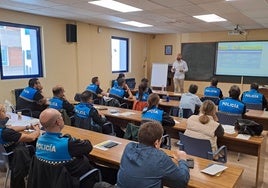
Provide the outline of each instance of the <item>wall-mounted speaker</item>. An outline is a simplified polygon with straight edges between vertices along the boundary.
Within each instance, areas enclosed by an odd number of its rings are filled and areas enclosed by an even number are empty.
[[[69,42],[77,42],[77,26],[73,24],[66,24],[66,41]]]

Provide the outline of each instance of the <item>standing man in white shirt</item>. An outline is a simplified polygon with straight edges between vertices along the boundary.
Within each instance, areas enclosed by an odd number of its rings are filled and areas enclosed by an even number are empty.
[[[176,60],[173,64],[173,66],[171,70],[173,72],[175,72],[173,80],[174,82],[174,92],[177,92],[183,93],[184,91],[184,84],[185,72],[189,71],[188,70],[188,67],[186,62],[183,59],[182,61],[182,57],[181,53],[179,53]],[[178,87],[180,90],[178,91]]]

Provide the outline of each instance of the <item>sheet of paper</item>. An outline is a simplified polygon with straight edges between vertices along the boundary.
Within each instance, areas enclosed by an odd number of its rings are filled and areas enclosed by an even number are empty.
[[[234,134],[235,133],[234,126],[230,125],[222,125],[223,128],[225,133],[230,134]]]
[[[200,171],[202,172],[210,175],[214,175],[218,174],[218,173],[223,171],[224,170],[228,168],[228,167],[222,165],[216,164],[212,164],[214,165],[211,165],[208,167]]]
[[[109,148],[104,147],[103,145],[108,144],[106,143],[113,142],[118,144],[122,144],[119,142],[114,141],[110,140],[109,140],[102,142],[93,146],[95,148],[97,148],[104,151],[108,150]]]
[[[40,124],[39,120],[35,118],[26,120],[20,119],[9,119],[7,123],[6,124],[6,125],[19,126],[33,125]]]
[[[123,116],[127,116],[135,114],[134,112],[121,112],[123,113],[119,113],[119,115]]]
[[[176,120],[174,120],[176,124],[179,124],[180,122]]]
[[[243,134],[239,134],[235,137],[237,138],[246,140],[250,140],[248,139],[252,136],[244,134]]]

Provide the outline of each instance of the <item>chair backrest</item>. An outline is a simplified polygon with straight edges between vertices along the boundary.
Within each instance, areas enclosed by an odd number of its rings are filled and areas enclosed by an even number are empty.
[[[75,113],[74,118],[75,120],[74,125],[79,128],[90,130],[97,132],[102,132],[101,127],[97,124],[94,123],[91,117],[87,118],[84,118],[77,116]]]
[[[4,169],[4,168],[8,169],[9,167],[9,161],[8,156],[12,154],[14,152],[7,153],[3,145],[1,143],[0,146],[0,169]]]
[[[128,123],[126,129],[124,136],[124,138],[129,140],[138,141],[138,136],[139,126],[136,126],[136,125],[132,123]]]
[[[187,136],[180,132],[179,135],[181,148],[180,149],[184,151],[188,154],[190,155],[197,156],[199,157],[208,159],[208,152],[212,152],[212,150],[211,145],[209,140],[198,139]]]
[[[125,79],[127,86],[128,84],[129,89],[135,89],[136,84],[135,79],[136,78],[127,78]]]
[[[104,100],[103,104],[106,106],[120,107],[120,103],[119,100],[118,100],[115,98],[111,98],[107,100]]]
[[[71,119],[68,115],[65,109],[60,109],[59,111],[61,114],[64,121],[65,125],[71,125]]]
[[[223,112],[220,111],[216,113],[217,116],[219,120],[219,123],[229,125],[233,125],[237,120],[238,119],[242,119],[242,115],[240,114],[235,114]]]
[[[244,104],[246,105],[246,109],[260,110],[263,110],[263,108],[262,104],[248,103]]]
[[[14,89],[15,101],[15,102],[17,106],[17,102],[18,98],[23,90],[25,89],[22,88],[17,88],[19,89]]]
[[[219,97],[205,96],[203,97],[202,97],[199,99],[203,102],[207,100],[211,100],[215,105],[218,105],[220,100],[220,98]]]
[[[193,113],[191,109],[183,109],[183,118],[189,118],[192,114],[193,116]],[[170,111],[170,115],[173,116],[177,116],[178,118],[179,112],[179,107],[172,107]]]
[[[77,178],[72,177],[63,164],[56,164],[56,165],[45,162],[38,159],[34,156],[31,163],[29,172],[27,188],[46,188],[50,187],[65,188],[79,188],[79,179]]]
[[[144,101],[141,101],[135,100],[133,104],[133,108],[132,109],[134,110],[141,111],[146,107],[148,106],[148,103]]]

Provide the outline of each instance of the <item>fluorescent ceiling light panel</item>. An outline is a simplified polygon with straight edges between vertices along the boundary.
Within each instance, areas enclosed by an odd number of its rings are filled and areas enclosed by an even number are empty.
[[[145,24],[140,22],[132,21],[128,21],[124,22],[120,22],[120,23],[133,26],[138,27],[151,27],[154,25]]]
[[[201,15],[193,16],[193,17],[201,20],[207,22],[218,22],[227,21],[227,20],[215,14],[209,14],[205,15]]]
[[[99,0],[97,1],[89,1],[88,3],[92,4],[106,8],[121,12],[125,13],[130,12],[141,11],[143,10],[129,5],[125,4],[112,0]]]

